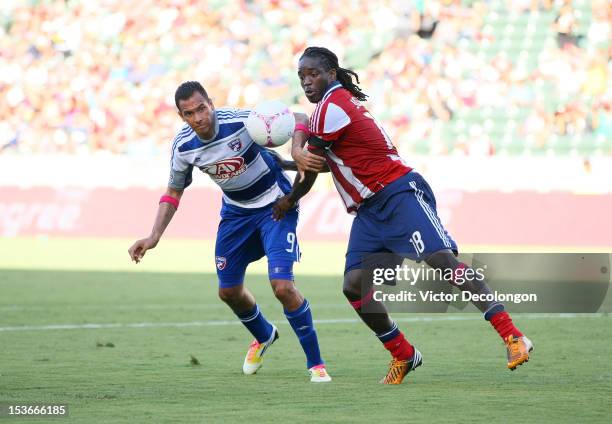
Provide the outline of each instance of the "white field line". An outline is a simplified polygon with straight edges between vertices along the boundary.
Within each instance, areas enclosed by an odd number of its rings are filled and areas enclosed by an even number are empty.
[[[131,311],[144,310],[192,310],[229,309],[226,304],[220,302],[213,304],[113,304],[109,305],[99,304],[47,305],[8,305],[0,306],[0,312],[8,312],[15,311],[19,312],[36,311],[47,311],[51,309],[72,310],[127,310]],[[316,303],[316,309],[345,309],[348,304],[338,303]]]
[[[112,323],[70,324],[38,325],[12,326],[0,327],[0,332],[48,331],[59,330],[119,329],[128,328],[134,329],[147,328],[172,328],[195,327],[208,327],[242,325],[238,320],[217,320],[211,321],[171,322]],[[397,322],[434,322],[457,321],[467,321],[482,320],[483,318],[479,315],[447,315],[420,317],[399,317],[393,318]],[[529,320],[544,319],[592,318],[598,318],[607,317],[608,314],[599,313],[587,314],[562,313],[558,314],[515,314],[516,318]],[[325,319],[313,320],[316,325],[326,324],[353,324],[362,322],[355,318],[347,318],[345,319]],[[288,324],[283,320],[281,321],[270,321],[275,324]]]

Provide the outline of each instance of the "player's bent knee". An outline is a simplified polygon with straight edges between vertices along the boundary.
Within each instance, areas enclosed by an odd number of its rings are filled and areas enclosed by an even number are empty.
[[[352,270],[345,274],[343,286],[343,292],[346,298],[350,301],[354,301],[360,299],[362,296],[361,280],[362,272],[359,268],[354,270]]]
[[[355,290],[353,287],[345,285],[343,287],[343,293],[346,298],[350,301],[352,301],[356,300],[360,298],[360,290]]]
[[[287,280],[280,280],[271,280],[272,285],[274,294],[281,302],[287,300],[289,300],[297,296],[297,290],[294,285],[293,281]]]
[[[226,288],[219,288],[218,295],[221,300],[225,303],[231,305],[239,301],[241,297],[242,293],[242,285],[239,286]]]

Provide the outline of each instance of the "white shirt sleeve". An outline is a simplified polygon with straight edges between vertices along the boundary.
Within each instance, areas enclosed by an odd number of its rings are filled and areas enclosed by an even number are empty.
[[[169,179],[168,186],[177,190],[183,190],[192,183],[192,176],[193,166],[185,161],[178,153],[176,147],[172,154],[170,175]]]
[[[337,132],[345,127],[350,123],[350,119],[344,110],[335,104],[330,102],[328,106],[325,114],[324,129],[324,134],[332,134]]]

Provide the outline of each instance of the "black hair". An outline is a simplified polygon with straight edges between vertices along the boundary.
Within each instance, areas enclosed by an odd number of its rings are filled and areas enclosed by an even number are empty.
[[[203,86],[199,82],[195,81],[186,81],[181,84],[176,90],[175,95],[175,102],[176,106],[180,111],[179,104],[179,100],[187,100],[196,92],[198,92],[204,96],[208,100],[209,98],[207,93]]]
[[[339,65],[338,57],[329,49],[322,47],[307,47],[301,57],[316,57],[321,59],[326,71],[332,69],[336,70],[337,79],[343,87],[352,93],[358,100],[363,101],[367,99],[368,95],[364,93],[358,85],[359,83],[359,78],[357,73],[350,69],[341,68]],[[355,77],[356,83],[353,82],[353,77]]]

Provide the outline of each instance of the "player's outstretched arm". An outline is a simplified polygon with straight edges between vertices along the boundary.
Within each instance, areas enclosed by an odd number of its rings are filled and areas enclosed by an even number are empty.
[[[283,218],[287,211],[295,207],[298,201],[306,194],[310,191],[319,173],[311,171],[304,171],[304,174],[298,174],[295,179],[294,184],[290,193],[280,198],[272,207],[273,219],[278,221]],[[325,151],[321,148],[314,148],[311,153],[319,157],[324,157]]]
[[[145,254],[147,250],[155,248],[169,223],[173,217],[183,192],[172,188],[168,187],[165,194],[160,200],[157,213],[151,234],[147,237],[136,241],[128,250],[129,255],[135,263],[139,263],[142,258]]]
[[[310,134],[301,130],[296,130],[292,140],[292,147],[291,154],[297,166],[298,171],[301,178],[304,178],[304,172],[308,171],[315,172],[328,172],[325,158],[314,154],[304,148]],[[296,121],[296,129],[301,124],[304,128],[308,128],[308,116],[299,112],[294,114]]]
[[[303,179],[300,175],[297,175],[291,192],[277,200],[277,202],[272,206],[273,219],[277,221],[283,218],[288,211],[296,206],[297,202],[306,194],[310,191],[317,177],[318,173],[309,171],[305,171]]]
[[[266,149],[272,156],[277,163],[283,170],[294,171],[298,171],[296,163],[293,161],[285,160],[280,154],[275,151],[271,149]]]

